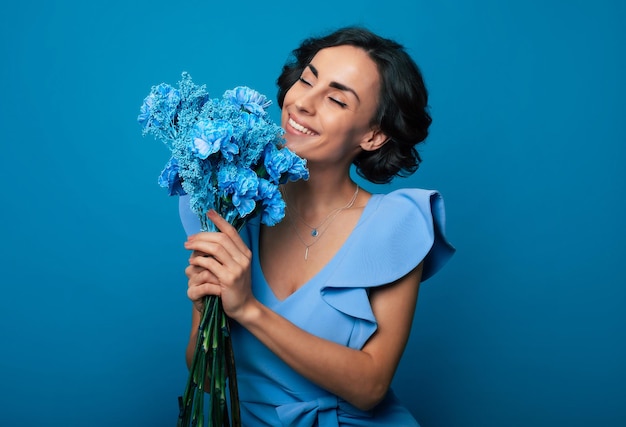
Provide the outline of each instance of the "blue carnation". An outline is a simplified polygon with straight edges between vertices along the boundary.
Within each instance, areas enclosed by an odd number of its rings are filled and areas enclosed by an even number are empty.
[[[279,183],[283,174],[290,168],[290,159],[286,156],[284,154],[283,150],[279,150],[274,144],[267,144],[263,153],[264,159],[264,165],[271,182],[275,183]]]
[[[306,166],[306,159],[301,158],[289,149],[285,147],[280,150],[285,156],[289,158],[289,163],[290,165],[286,171],[286,174],[281,181],[281,183],[287,182],[287,180],[291,181],[304,180],[308,180],[309,176],[309,172]]]
[[[260,179],[258,189],[258,200],[262,203],[261,216],[261,222],[269,226],[273,226],[283,219],[285,212],[285,203],[283,200],[278,186],[264,179]]]
[[[240,117],[244,126],[248,131],[255,129],[255,128],[264,124],[263,120],[258,115],[252,114],[246,111],[242,111]]]
[[[253,114],[261,116],[265,114],[265,109],[270,106],[272,102],[265,97],[265,96],[254,90],[244,86],[240,86],[231,90],[227,90],[224,94],[224,98],[228,100],[235,105]]]
[[[230,142],[233,132],[233,127],[231,123],[225,120],[215,120],[205,119],[197,122],[194,126],[192,132],[192,150],[195,155],[201,159],[204,159],[220,150],[227,153],[238,153],[238,147]]]
[[[271,181],[277,184],[287,182],[288,180],[295,181],[299,179],[308,179],[309,173],[306,167],[306,161],[298,156],[290,150],[285,147],[279,149],[273,144],[268,144],[265,149],[264,154],[264,165]]]
[[[176,109],[181,99],[179,90],[167,84],[161,83],[156,87],[155,91],[159,97],[160,97],[164,100],[164,104],[170,109]]]
[[[229,164],[221,168],[217,175],[219,189],[223,192],[223,196],[231,198],[233,206],[236,208],[240,216],[243,217],[253,212],[256,206],[256,200],[258,193],[259,179],[255,172],[246,168],[237,168],[235,165]]]
[[[155,101],[155,97],[152,93],[144,99],[143,103],[140,108],[140,113],[137,118],[138,123],[144,128],[149,127],[151,120],[150,120],[152,113],[153,115]]]
[[[181,99],[180,91],[164,83],[153,87],[150,94],[146,97],[140,109],[140,113],[137,119],[140,125],[144,128],[145,133],[151,128],[157,128],[152,130],[155,135],[159,137],[159,131],[166,132],[172,125],[179,108]]]
[[[233,161],[235,155],[239,153],[239,146],[234,142],[234,138],[231,137],[226,140],[224,140],[220,146],[220,150],[223,156],[226,161]]]
[[[179,174],[179,166],[177,161],[175,157],[171,157],[164,169],[161,173],[158,179],[158,184],[164,188],[168,188],[168,193],[170,196],[179,195],[185,195],[186,193],[182,186],[182,181]]]

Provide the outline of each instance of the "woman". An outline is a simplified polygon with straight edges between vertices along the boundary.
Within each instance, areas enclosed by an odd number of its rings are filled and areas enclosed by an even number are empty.
[[[214,212],[207,213],[221,233],[195,233],[200,229],[183,201],[180,210],[189,237],[184,247],[193,251],[187,269],[189,298],[195,303],[187,359],[192,357],[204,295],[220,295],[226,312],[232,320],[232,337],[236,359],[243,423],[247,426],[417,426],[416,422],[389,387],[409,336],[420,283],[436,272],[455,251],[443,236],[443,202],[437,192],[417,189],[395,191],[386,195],[368,193],[353,182],[349,173],[353,163],[361,176],[375,183],[389,182],[393,177],[413,173],[421,160],[414,146],[426,138],[431,119],[427,111],[427,93],[419,70],[400,45],[361,28],[344,28],[324,37],[304,40],[278,79],[281,120],[288,148],[307,159],[310,180],[287,183],[282,190],[287,206],[285,220],[271,228],[252,221],[240,234]]]

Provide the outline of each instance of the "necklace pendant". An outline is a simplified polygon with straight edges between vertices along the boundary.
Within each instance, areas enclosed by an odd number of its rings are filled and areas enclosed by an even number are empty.
[[[319,234],[318,230],[315,227],[311,232],[311,236],[313,237],[317,237]]]

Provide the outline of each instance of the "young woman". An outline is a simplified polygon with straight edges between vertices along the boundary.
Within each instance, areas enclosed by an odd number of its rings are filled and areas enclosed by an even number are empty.
[[[389,182],[393,177],[413,173],[421,160],[414,146],[426,138],[431,120],[427,110],[427,94],[420,71],[401,45],[360,28],[344,28],[324,37],[307,39],[293,53],[293,61],[285,65],[278,81],[278,97],[287,147],[308,161],[310,180],[287,183],[282,189],[287,206],[285,220],[271,228],[252,221],[240,234],[214,212],[207,213],[221,233],[200,233],[196,218],[181,201],[181,215],[189,237],[184,246],[193,251],[186,272],[188,279],[188,297],[195,303],[187,359],[191,360],[204,295],[220,295],[226,312],[230,316],[244,426],[414,426],[418,424],[389,388],[410,332],[420,282],[434,274],[455,251],[445,238],[443,202],[437,191],[414,189],[398,190],[385,195],[367,193],[350,178],[351,164],[362,177],[376,183]]]

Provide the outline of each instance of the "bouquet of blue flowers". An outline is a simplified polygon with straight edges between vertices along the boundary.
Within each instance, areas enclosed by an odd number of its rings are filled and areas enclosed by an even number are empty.
[[[271,103],[265,96],[247,87],[240,87],[226,91],[221,98],[210,98],[204,85],[200,86],[193,83],[188,73],[183,73],[177,88],[164,83],[154,86],[144,101],[137,119],[143,129],[143,135],[150,134],[166,144],[172,153],[158,181],[161,186],[167,188],[170,195],[189,195],[190,207],[199,217],[202,231],[217,231],[206,215],[208,210],[214,209],[237,229],[241,229],[249,219],[259,214],[261,223],[272,226],[284,218],[285,205],[278,186],[290,180],[309,179],[305,161],[283,146],[283,129],[271,121],[266,110]],[[204,426],[204,392],[209,392],[208,426],[241,426],[234,357],[229,332],[229,324],[218,296],[207,296],[198,332],[197,343],[184,395],[179,398],[180,412],[177,426]],[[227,405],[227,388],[231,405]]]

